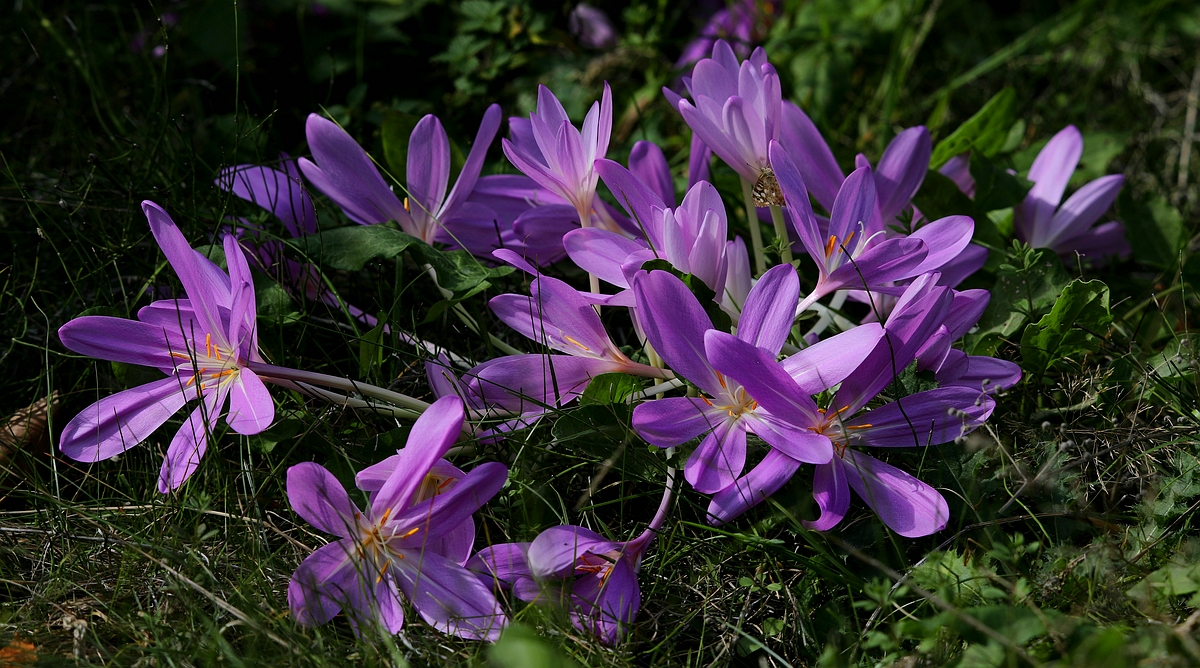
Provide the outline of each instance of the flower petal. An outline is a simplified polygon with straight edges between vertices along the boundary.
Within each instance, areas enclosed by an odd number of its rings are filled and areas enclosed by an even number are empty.
[[[847,449],[843,469],[850,487],[879,515],[885,524],[902,536],[913,538],[929,535],[945,528],[949,518],[948,505],[940,493],[935,489],[905,472],[870,456]]]
[[[386,508],[398,513],[409,507],[414,493],[425,480],[427,474],[446,453],[461,434],[465,417],[462,399],[454,396],[439,398],[415,422],[405,447],[399,451],[395,474],[388,478],[372,502],[372,517],[380,517]]]
[[[173,376],[129,389],[103,398],[82,411],[67,424],[60,437],[59,450],[76,461],[93,462],[113,457],[145,440],[195,395],[193,390],[185,388],[180,378]]]
[[[1014,209],[1014,224],[1017,237],[1026,241],[1041,237],[1041,231],[1049,224],[1073,173],[1082,155],[1083,147],[1082,135],[1075,126],[1069,125],[1054,136],[1039,153],[1029,170],[1027,178],[1034,183],[1025,200]]]
[[[821,512],[817,520],[803,522],[805,527],[812,530],[827,531],[840,523],[848,510],[850,501],[850,491],[845,470],[845,465],[840,457],[836,457],[826,465],[817,466],[814,475],[813,490],[814,498]]]
[[[236,379],[229,386],[230,408],[226,421],[235,432],[245,435],[251,435],[260,433],[269,427],[275,417],[275,407],[269,392],[258,375],[248,368],[241,368]]]
[[[717,525],[731,521],[773,494],[791,479],[799,469],[801,463],[776,450],[771,450],[762,461],[748,473],[740,478],[732,485],[714,494],[707,511],[709,523]]]
[[[306,462],[289,467],[287,474],[287,492],[290,505],[297,514],[318,529],[343,538],[356,538],[359,511],[339,481],[325,468],[315,463]]]
[[[411,552],[403,559],[393,561],[393,576],[401,590],[411,601],[423,619],[442,632],[463,638],[496,641],[508,621],[494,595],[473,573],[443,557],[428,551],[423,553]]]
[[[783,360],[780,364],[806,395],[815,395],[832,388],[849,376],[875,347],[883,335],[883,328],[877,323],[867,323],[818,342]]]
[[[685,469],[685,478],[699,493],[710,494],[715,493],[731,485],[744,469],[746,457],[746,434],[745,427],[740,421],[728,419],[716,424],[715,428],[707,434],[693,453],[689,456]]]
[[[714,409],[705,399],[692,397],[667,397],[658,400],[640,403],[634,408],[632,425],[638,435],[649,443],[661,447],[671,447],[679,445],[714,428],[724,414],[718,409]]]
[[[896,217],[909,203],[920,187],[929,168],[932,145],[929,131],[923,126],[916,126],[900,132],[889,144],[882,155],[875,171],[875,183],[878,194],[878,205],[885,226],[893,223]]]
[[[795,318],[795,309],[799,299],[799,280],[795,268],[788,263],[771,268],[763,275],[750,291],[738,322],[737,337],[769,352],[778,354],[790,331]]]
[[[83,316],[70,321],[59,328],[59,339],[65,347],[74,352],[98,359],[169,369],[176,367],[182,360],[172,355],[173,351],[186,354],[187,350],[182,336],[177,327],[169,329],[164,327],[128,319],[105,316]]]
[[[562,525],[547,529],[538,535],[529,546],[527,554],[529,568],[534,577],[542,579],[560,579],[572,575],[575,571],[577,561],[587,553],[600,555],[621,550],[624,544],[608,540],[591,530],[579,526]]]
[[[674,372],[693,382],[710,395],[719,395],[722,389],[704,351],[704,333],[712,328],[712,322],[692,293],[676,276],[664,271],[637,273],[633,288],[637,307],[637,316],[652,346]]]
[[[161,468],[158,483],[158,492],[165,494],[177,488],[193,474],[205,453],[208,441],[208,435],[214,430],[225,396],[220,390],[206,394],[201,403],[190,415],[176,433],[169,446]]]
[[[575,616],[576,627],[593,632],[608,645],[616,644],[628,631],[640,608],[641,597],[635,569],[624,559],[619,559],[603,577],[597,574],[586,575],[576,580],[572,587],[572,602],[576,605]]]
[[[293,618],[301,625],[312,626],[325,624],[338,614],[349,602],[350,597],[348,593],[360,587],[358,568],[359,563],[355,556],[353,541],[339,540],[318,548],[304,560],[291,577],[288,588],[288,600]]]
[[[973,389],[965,387],[949,387],[925,391],[904,397],[878,408],[866,412],[849,421],[849,427],[858,427],[853,435],[868,445],[878,447],[920,447],[945,443],[969,432],[983,423],[990,415],[995,405],[994,400]]]

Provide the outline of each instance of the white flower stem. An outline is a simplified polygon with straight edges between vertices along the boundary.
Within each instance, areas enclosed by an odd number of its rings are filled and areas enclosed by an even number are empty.
[[[335,376],[313,372],[286,368],[258,362],[248,362],[245,367],[256,373],[265,381],[288,381],[335,388],[364,396],[372,397],[393,405],[409,409],[419,414],[429,407],[428,403],[412,397],[376,386]]]
[[[750,231],[752,248],[754,257],[756,274],[761,276],[766,270],[766,266],[760,224],[758,220],[752,189],[752,184],[744,177],[740,176],[747,219],[747,223]]]

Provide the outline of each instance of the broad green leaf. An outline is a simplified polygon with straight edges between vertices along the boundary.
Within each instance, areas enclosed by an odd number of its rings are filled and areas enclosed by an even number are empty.
[[[436,271],[438,283],[441,287],[456,293],[469,292],[473,295],[479,291],[479,286],[489,279],[507,275],[514,271],[513,267],[505,265],[494,267],[487,267],[465,250],[441,251],[415,239],[409,250],[418,263],[427,264]]]
[[[487,649],[488,665],[492,668],[578,668],[579,664],[528,627],[518,623],[510,623],[504,630],[499,641]]]
[[[631,419],[632,408],[623,402],[605,405],[594,404],[580,407],[560,415],[552,427],[552,436],[558,441],[585,439],[621,442],[624,437]]]
[[[1078,167],[1071,177],[1068,188],[1074,190],[1095,179],[1108,174],[1108,166],[1110,162],[1124,151],[1131,135],[1127,132],[1095,132],[1093,133],[1083,133],[1084,147]]]
[[[1049,313],[1044,316],[1036,323],[1026,327],[1021,340],[1021,352],[1025,368],[1036,374],[1044,373],[1055,361],[1094,351],[1100,345],[1096,335],[1102,335],[1112,320],[1109,308],[1109,289],[1103,282],[1096,280],[1084,282],[1076,280],[1067,285]]]
[[[255,273],[253,277],[257,314],[257,318],[276,319],[291,313],[295,310],[291,297],[285,288],[271,278]]]
[[[938,142],[931,155],[930,169],[936,171],[954,156],[969,150],[977,151],[988,157],[994,156],[1006,143],[1010,129],[1015,121],[1016,107],[1016,94],[1014,88],[1006,87],[994,96],[975,114],[944,139]]]
[[[622,402],[639,389],[641,385],[635,377],[622,373],[608,373],[597,376],[591,380],[580,399],[580,405],[608,405]]]
[[[966,337],[964,349],[975,355],[991,355],[1006,340],[1010,340],[1026,323],[1039,318],[1051,310],[1063,289],[1071,280],[1057,255],[1049,250],[1039,249],[1028,252],[1020,267],[1004,266],[991,291],[991,300],[980,320],[976,331]]]
[[[1118,197],[1117,210],[1120,218],[1126,225],[1126,237],[1130,244],[1135,259],[1146,264],[1165,270],[1170,270],[1178,264],[1181,251],[1186,243],[1183,222],[1179,212],[1161,195],[1153,194],[1143,200],[1136,199],[1126,188]]]
[[[326,231],[315,235],[288,241],[323,266],[350,271],[359,271],[369,262],[375,259],[391,259],[415,243],[421,243],[418,239],[387,225],[356,225]]]
[[[975,215],[975,206],[971,199],[964,194],[951,179],[936,171],[931,170],[926,173],[925,179],[919,191],[913,198],[913,203],[928,220],[936,220],[951,215]]]
[[[283,416],[266,430],[248,438],[249,445],[254,451],[264,454],[269,453],[280,443],[292,439],[305,430],[308,424],[305,420],[287,416]]]
[[[1011,174],[979,153],[973,153],[970,159],[970,172],[976,184],[976,190],[974,200],[976,211],[982,213],[1012,207],[1023,201],[1032,184],[1024,179]]]

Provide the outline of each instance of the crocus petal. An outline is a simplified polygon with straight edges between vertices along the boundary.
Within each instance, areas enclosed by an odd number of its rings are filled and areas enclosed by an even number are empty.
[[[530,354],[504,357],[488,361],[467,372],[468,386],[472,394],[481,397],[485,404],[497,406],[518,413],[534,410],[546,405],[555,406],[570,402],[582,393],[592,378],[607,373],[629,370],[629,364],[607,360],[560,355],[544,355]]]
[[[913,277],[923,262],[927,252],[923,240],[912,238],[895,238],[885,240],[866,249],[862,254],[831,272],[826,282],[826,290],[851,287],[872,290],[884,283]]]
[[[949,518],[948,504],[939,492],[906,472],[867,455],[847,449],[843,469],[850,487],[876,512],[886,525],[903,537],[921,537],[937,532],[945,527]]]
[[[93,462],[111,458],[140,443],[178,411],[194,393],[184,387],[181,378],[172,376],[105,397],[82,411],[66,425],[61,435],[59,447],[64,454],[78,461]]]
[[[970,217],[957,215],[944,218],[925,224],[908,237],[925,241],[928,252],[924,260],[913,272],[918,274],[937,270],[945,264],[958,257],[970,242],[974,233],[974,222]]]
[[[969,388],[976,391],[985,392],[1010,388],[1020,381],[1022,372],[1019,366],[1011,362],[990,357],[980,356],[967,356],[965,369],[953,379],[944,382],[939,379],[939,383]]]
[[[281,220],[292,237],[316,232],[316,215],[312,202],[298,176],[264,166],[254,165],[239,165],[221,170],[215,182],[218,186],[273,213]],[[291,161],[285,161],[284,166],[292,166]]]
[[[710,164],[712,152],[694,132],[690,144],[688,179],[688,190],[700,181],[708,181],[710,177]],[[672,107],[678,108],[677,102]]]
[[[161,468],[158,483],[158,492],[165,494],[178,487],[192,475],[205,453],[208,441],[208,435],[215,427],[221,406],[224,401],[223,393],[215,391],[207,394],[201,403],[178,430],[169,446]]]
[[[439,555],[429,552],[420,553],[412,552],[406,558],[393,561],[393,575],[400,589],[411,601],[423,619],[442,632],[464,638],[493,641],[497,640],[507,620],[495,597],[487,586],[468,570]]]
[[[773,494],[791,479],[799,469],[801,464],[776,450],[771,450],[761,462],[732,485],[714,494],[707,511],[709,523],[716,525],[729,522]]]
[[[499,584],[510,588],[518,578],[532,578],[532,573],[528,564],[527,553],[531,543],[503,543],[489,546],[482,549],[468,561],[465,567],[476,573],[485,584]]]
[[[371,224],[392,220],[407,222],[409,218],[399,200],[387,185],[366,153],[347,133],[331,121],[311,113],[306,122],[307,141],[316,163],[303,159],[299,161],[301,171],[317,188],[336,202],[352,219],[361,224]]]
[[[867,323],[818,342],[783,360],[780,365],[793,378],[803,394],[810,395],[818,394],[835,386],[849,376],[875,347],[883,335],[883,328],[877,323]]]
[[[223,339],[227,336],[218,310],[221,305],[230,305],[230,290],[227,277],[224,283],[213,281],[213,276],[196,260],[199,256],[191,247],[165,211],[153,202],[143,201],[142,208],[150,224],[152,233],[181,282],[198,321],[204,328],[203,334],[211,334]]]
[[[1056,249],[1060,254],[1072,256],[1076,253],[1097,260],[1113,256],[1120,258],[1125,258],[1129,256],[1131,251],[1123,224],[1117,221],[1109,221],[1070,239],[1060,241]]]
[[[836,237],[837,244],[846,244],[851,232],[862,234],[863,230],[859,227],[860,223],[865,224],[870,219],[876,203],[875,184],[870,166],[864,166],[855,170],[843,183],[834,202],[830,217],[829,235]],[[824,260],[815,258],[820,266]]]
[[[226,419],[231,428],[239,434],[248,435],[257,434],[268,428],[273,421],[275,413],[273,400],[261,379],[251,369],[243,368],[238,372],[238,378],[230,384],[229,394],[230,398],[230,410]]]
[[[752,398],[777,417],[803,427],[821,423],[816,404],[809,395],[801,391],[794,381],[772,355],[753,345],[723,332],[712,330],[705,335],[705,344],[708,357],[715,369],[738,382]]]
[[[661,447],[671,447],[679,445],[708,431],[721,421],[722,412],[712,407],[705,399],[692,397],[667,397],[659,400],[640,403],[634,408],[632,425],[638,435],[649,443]]]
[[[288,600],[293,618],[300,624],[306,626],[315,626],[324,624],[331,620],[349,601],[349,592],[359,587],[358,562],[355,558],[355,542],[348,540],[339,540],[318,548],[304,560],[291,577],[288,588]]]
[[[326,468],[314,463],[306,462],[290,467],[287,473],[287,492],[290,505],[297,514],[318,529],[343,538],[355,537],[358,509],[350,499],[341,483]]]
[[[426,475],[445,454],[461,434],[465,415],[462,399],[452,396],[440,398],[424,411],[414,424],[406,446],[397,453],[400,458],[396,464],[397,475],[391,476],[381,489],[372,504],[373,516],[379,517],[384,509],[400,510],[408,507],[415,491],[424,482]]]
[[[772,447],[799,462],[817,464],[824,464],[833,457],[832,443],[828,437],[810,430],[807,425],[796,425],[763,411],[742,416],[746,427]]]
[[[410,198],[410,207],[414,218],[428,220],[438,215],[448,186],[450,166],[450,151],[448,138],[438,118],[429,113],[417,123],[410,136],[407,155],[407,188]],[[422,237],[432,241],[432,236],[427,236],[422,229]]]
[[[611,568],[606,577],[590,575],[577,579],[572,588],[572,599],[578,606],[576,613],[577,626],[593,633],[608,644],[615,644],[626,634],[640,607],[641,596],[635,569],[623,559],[619,559]]]
[[[885,225],[890,224],[909,203],[922,184],[929,167],[932,145],[929,131],[922,125],[903,130],[891,141],[881,157],[875,172],[875,182],[878,194],[878,205]]]
[[[176,367],[181,361],[171,353],[188,353],[186,346],[177,326],[170,329],[142,322],[107,316],[85,316],[71,320],[59,329],[59,339],[65,347],[72,351],[92,358],[168,369]]]
[[[502,488],[507,479],[507,467],[497,462],[487,462],[476,467],[446,491],[426,501],[420,502],[393,516],[389,521],[407,532],[417,529],[411,536],[393,539],[394,545],[404,549],[421,549],[426,546],[426,542],[441,538],[467,520]],[[387,508],[375,501],[372,508]],[[403,472],[408,469],[396,469]]]
[[[1027,241],[1037,235],[1037,231],[1049,223],[1058,205],[1082,154],[1083,148],[1082,135],[1075,126],[1069,125],[1054,136],[1039,153],[1032,164],[1027,177],[1034,184],[1024,200],[1014,211],[1014,225],[1018,237]]]
[[[535,577],[543,579],[561,579],[574,573],[578,559],[588,553],[600,555],[620,550],[624,544],[608,540],[591,530],[579,526],[562,525],[547,529],[538,535],[529,546],[527,555],[530,571]]]
[[[530,288],[531,296],[527,298],[516,295],[501,295],[490,301],[489,305],[501,320],[532,340],[540,342],[568,354],[589,357],[612,357],[615,349],[595,309],[576,291],[564,282],[548,276],[543,276],[534,280]]]
[[[621,206],[633,217],[638,225],[645,230],[648,237],[655,246],[661,246],[662,233],[658,213],[667,207],[662,197],[629,170],[612,160],[600,159],[595,162],[595,170]]]
[[[693,453],[689,456],[685,469],[685,478],[700,493],[711,494],[726,488],[740,476],[745,465],[746,453],[746,434],[745,427],[737,421],[728,419],[716,424],[715,428],[707,434]]]
[[[247,358],[257,355],[256,317],[257,313],[255,292],[248,262],[240,245],[233,235],[227,235],[222,239],[228,268],[231,296],[230,313],[226,340],[236,353]]]
[[[704,333],[712,328],[712,322],[691,292],[676,276],[663,270],[637,274],[633,288],[636,300],[639,321],[655,350],[674,372],[686,378],[711,395],[720,395],[721,387],[704,353]]]
[[[772,166],[785,201],[792,223],[809,255],[821,265],[825,246],[812,209],[805,180],[788,153],[779,142],[772,141],[769,149]],[[834,196],[830,197],[831,204]]]
[[[661,149],[652,142],[643,140],[636,142],[631,150],[629,158],[629,170],[636,178],[647,186],[667,206],[673,206],[675,201],[675,193],[674,184],[669,165]],[[601,174],[602,180],[605,175]],[[597,169],[600,164],[598,160]]]
[[[832,209],[835,200],[845,177],[824,139],[811,120],[800,108],[790,101],[783,101],[782,106],[782,121],[779,140],[787,150],[790,155],[795,156],[800,172],[814,197],[827,211]],[[774,156],[771,164],[775,165]]]
[[[850,490],[843,460],[839,457],[825,465],[817,466],[814,475],[813,490],[814,498],[821,513],[816,521],[803,521],[805,527],[812,530],[825,531],[834,527],[843,519],[849,507],[850,499]]]
[[[762,276],[752,289],[743,307],[741,317],[738,322],[737,338],[773,353],[778,353],[791,330],[799,297],[799,279],[795,270],[790,264],[783,264],[770,269]]]
[[[486,110],[481,121],[474,141],[460,173],[443,206],[443,211],[450,212],[464,202],[472,192],[478,180],[488,150],[499,128],[502,118],[501,107],[497,104],[492,104]]]
[[[855,428],[854,436],[872,447],[917,447],[945,443],[967,433],[984,422],[990,416],[995,404],[991,398],[981,395],[979,391],[963,387],[947,387],[913,394],[862,414],[847,423],[849,427]]]
[[[1057,249],[1061,241],[1068,240],[1085,232],[1112,206],[1124,183],[1124,176],[1118,174],[1104,176],[1089,182],[1069,197],[1058,210],[1046,227],[1035,230],[1029,242],[1034,247],[1045,247]]]

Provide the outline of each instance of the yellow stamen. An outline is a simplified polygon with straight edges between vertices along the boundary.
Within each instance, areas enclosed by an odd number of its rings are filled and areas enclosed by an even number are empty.
[[[187,382],[186,381],[185,387],[189,387],[193,385],[198,377],[195,375],[191,376]]]
[[[383,567],[381,568],[380,573],[376,580],[376,584],[380,583],[389,567],[391,562],[390,561],[384,563]]]
[[[717,371],[717,377],[722,388],[728,389],[726,384],[724,375]]]
[[[212,352],[211,335],[209,332],[206,336],[206,355],[212,358]]]
[[[387,523],[386,522],[392,511],[392,508],[388,507],[384,512],[380,520],[379,519],[379,524]]]
[[[399,537],[400,539],[404,539],[410,537],[415,534],[420,530],[420,527],[415,527]]]
[[[406,212],[411,213],[409,202],[409,198],[405,197],[403,201],[403,205]]]
[[[706,397],[701,397],[701,398],[706,404],[710,406],[714,406],[713,402],[711,401]]]
[[[852,230],[846,238],[841,245],[844,250],[851,241],[857,231]]]
[[[448,478],[442,482],[436,487],[439,493],[445,489],[450,483],[455,480],[452,478]]]
[[[868,422],[867,424],[857,425],[846,426],[846,429],[852,430],[856,430],[870,428],[874,426]]]
[[[564,335],[564,339],[569,342],[583,350],[587,352],[591,352],[591,349],[581,343],[572,337],[568,335]]]
[[[836,246],[836,236],[831,235],[828,240],[825,249],[825,255],[828,259],[832,254]]]

